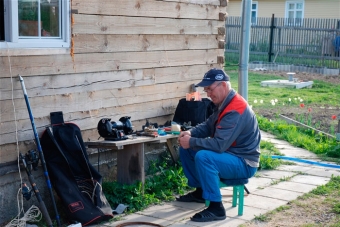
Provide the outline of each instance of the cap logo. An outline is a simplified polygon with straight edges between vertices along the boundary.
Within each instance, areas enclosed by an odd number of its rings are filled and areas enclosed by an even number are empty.
[[[224,77],[224,75],[222,74],[217,74],[215,77],[216,80],[222,80]]]

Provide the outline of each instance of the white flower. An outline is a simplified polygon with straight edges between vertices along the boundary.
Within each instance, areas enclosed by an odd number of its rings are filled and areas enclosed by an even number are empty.
[[[299,96],[298,99],[301,99]]]
[[[255,103],[259,102],[255,99],[254,102]]]
[[[298,98],[294,98],[295,102],[297,99]]]
[[[303,99],[300,99],[300,102],[303,102]]]
[[[276,99],[273,101],[278,102],[278,100]]]
[[[285,103],[281,104],[284,105],[285,105]]]
[[[275,106],[275,102],[272,102],[272,105]]]
[[[288,101],[291,102],[291,98],[289,98]]]
[[[261,105],[263,102],[263,100],[260,100]]]

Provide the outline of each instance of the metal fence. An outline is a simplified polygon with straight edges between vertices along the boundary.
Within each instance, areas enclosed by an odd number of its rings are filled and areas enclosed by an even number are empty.
[[[275,18],[273,14],[273,18],[257,18],[257,21],[251,25],[250,47],[249,60],[250,63],[259,63],[282,64],[318,68],[340,69],[340,20],[336,19],[318,19],[312,18],[289,20],[285,18]],[[229,17],[226,19],[225,56],[226,62],[234,63],[238,63],[241,37],[241,17]]]

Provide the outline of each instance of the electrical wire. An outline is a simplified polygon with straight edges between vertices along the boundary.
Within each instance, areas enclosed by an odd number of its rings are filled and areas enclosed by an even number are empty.
[[[8,43],[6,41],[7,49],[7,55],[8,59],[10,76],[11,86],[11,99],[13,108],[13,112],[15,128],[16,149],[17,151],[17,161],[18,171],[20,180],[20,184],[21,186],[23,182],[20,167],[20,163],[19,152],[20,154],[19,147],[18,132],[17,115],[14,100],[14,87],[12,71],[11,60],[10,56]],[[21,193],[21,196],[18,196],[17,197],[18,215],[17,217],[19,217],[22,212],[24,212],[23,203],[23,197]],[[21,188],[19,188],[17,196],[18,195],[19,195],[19,192],[21,192]],[[21,208],[20,206],[21,203]]]

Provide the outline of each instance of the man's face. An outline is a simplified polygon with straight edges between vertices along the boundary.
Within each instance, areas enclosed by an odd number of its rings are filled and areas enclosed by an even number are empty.
[[[210,97],[210,98],[215,105],[218,105],[222,103],[225,98],[226,92],[226,86],[225,82],[215,82],[209,86],[205,87],[204,86],[204,91],[206,92],[208,97]]]

